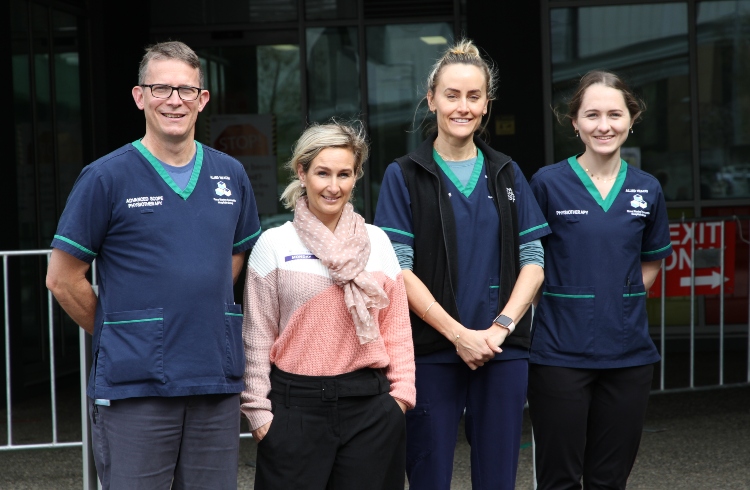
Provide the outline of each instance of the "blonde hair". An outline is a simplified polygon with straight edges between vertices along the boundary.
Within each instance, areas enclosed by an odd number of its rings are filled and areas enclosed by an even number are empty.
[[[354,173],[357,180],[364,175],[363,166],[369,154],[369,148],[362,123],[358,121],[343,123],[331,119],[331,122],[323,124],[314,123],[304,131],[294,145],[292,157],[285,165],[291,174],[291,180],[279,198],[287,209],[294,209],[297,200],[306,193],[306,189],[301,185],[297,170],[300,166],[305,174],[308,171],[312,162],[322,150],[329,148],[342,148],[349,149],[355,157]]]
[[[477,46],[471,40],[463,38],[448,48],[441,57],[437,60],[429,74],[426,81],[427,92],[434,95],[442,70],[447,66],[455,64],[463,64],[475,66],[481,71],[485,78],[488,103],[488,116],[484,121],[480,127],[480,132],[484,132],[489,120],[489,115],[491,111],[491,102],[496,99],[497,81],[497,71],[493,63],[482,56]],[[426,94],[423,100],[428,99]]]

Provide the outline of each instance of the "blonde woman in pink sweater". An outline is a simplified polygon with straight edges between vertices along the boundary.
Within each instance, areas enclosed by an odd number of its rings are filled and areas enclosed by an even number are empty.
[[[242,407],[258,445],[255,490],[304,488],[309,489],[404,489],[405,441],[404,411],[415,406],[414,358],[405,288],[397,258],[384,231],[366,224],[349,201],[369,151],[361,127],[334,123],[310,126],[297,141],[289,166],[294,178],[282,195],[283,204],[294,210],[294,221],[264,232],[254,247],[248,263],[243,334],[246,355],[245,390],[242,395]]]

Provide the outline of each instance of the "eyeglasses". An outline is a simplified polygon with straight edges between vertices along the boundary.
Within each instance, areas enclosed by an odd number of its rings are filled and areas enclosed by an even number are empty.
[[[169,99],[175,89],[178,93],[178,96],[184,101],[192,101],[196,100],[203,89],[196,87],[186,86],[176,87],[163,84],[142,84],[141,87],[150,88],[152,96],[161,99]]]

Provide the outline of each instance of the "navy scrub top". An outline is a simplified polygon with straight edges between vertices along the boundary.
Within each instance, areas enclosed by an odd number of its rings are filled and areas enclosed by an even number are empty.
[[[536,310],[533,326],[530,363],[576,368],[613,368],[637,366],[657,362],[660,357],[649,335],[646,308],[646,292],[642,277],[641,262],[656,261],[670,256],[672,252],[665,201],[660,184],[656,178],[622,161],[620,171],[606,199],[602,199],[593,182],[573,156],[567,160],[542,168],[532,178],[529,184],[553,232],[543,240],[545,255],[545,276],[542,298]]]
[[[196,142],[196,161],[186,189],[180,189],[140,140],[123,147],[85,167],[74,185],[59,223],[52,246],[90,264],[96,257],[99,290],[92,349],[94,358],[87,393],[90,398],[117,399],[141,396],[174,396],[240,392],[243,388],[244,356],[241,334],[242,306],[234,303],[232,276],[232,255],[249,250],[261,232],[254,196],[245,169],[235,159]]]

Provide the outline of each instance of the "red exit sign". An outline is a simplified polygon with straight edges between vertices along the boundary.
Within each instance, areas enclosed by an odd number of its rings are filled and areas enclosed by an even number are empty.
[[[693,283],[696,295],[715,295],[720,293],[720,287],[723,281],[725,294],[733,293],[734,289],[735,255],[735,223],[727,220],[724,224],[723,238],[724,262],[723,277],[721,270],[722,222],[673,223],[669,225],[673,254],[665,260],[666,278],[666,296],[689,296]],[[649,291],[649,297],[661,297],[662,280],[660,271],[653,286]],[[694,255],[690,251],[694,243]],[[690,271],[694,271],[692,281]]]

